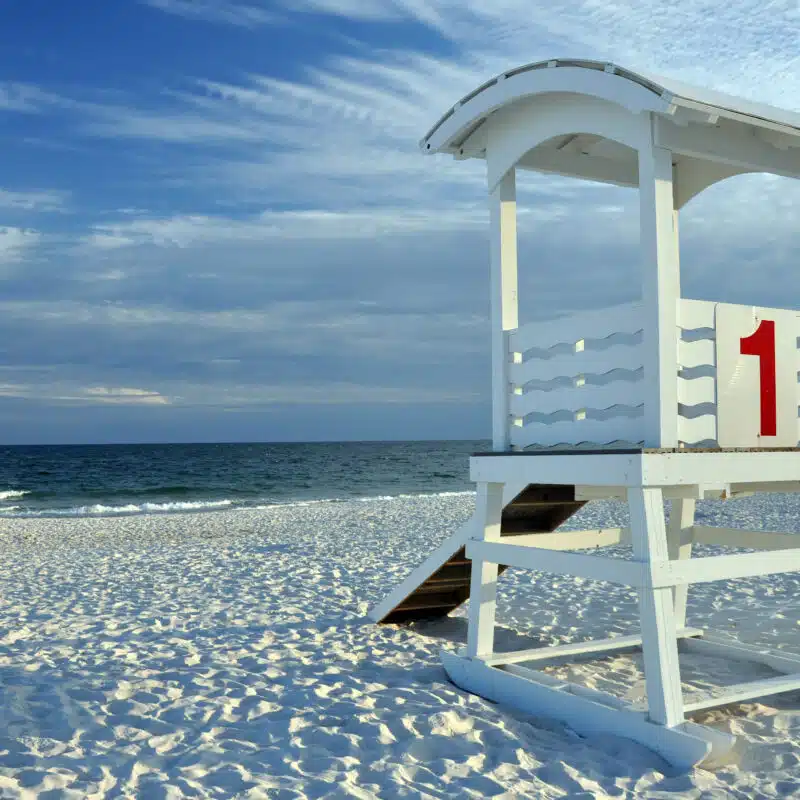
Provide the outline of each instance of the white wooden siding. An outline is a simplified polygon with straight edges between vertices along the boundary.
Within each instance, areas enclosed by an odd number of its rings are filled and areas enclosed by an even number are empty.
[[[683,341],[679,341],[678,354],[679,370],[689,369],[706,366],[715,367],[715,341],[712,339],[703,339],[691,342]]]
[[[604,375],[614,370],[636,370],[642,366],[640,345],[616,345],[603,350],[583,350],[579,352],[563,353],[546,358],[531,358],[521,363],[510,363],[509,375],[513,385],[522,386],[533,381],[551,381],[566,377],[573,378],[580,375]]]
[[[641,304],[633,303],[587,312],[581,312],[549,321],[528,324],[508,333],[509,425],[512,448],[582,444],[603,445],[616,442],[641,443],[644,437],[644,410],[646,387],[643,378],[644,351],[641,336],[645,322]],[[717,442],[717,405],[715,327],[717,302],[679,299],[677,317],[677,407],[679,444],[689,446]],[[796,369],[800,374],[800,349]]]
[[[713,443],[717,437],[716,414],[716,367],[715,314],[716,303],[704,301],[679,299],[678,304],[677,322],[678,354],[678,436],[680,444],[693,445],[703,442]],[[692,338],[688,341],[684,338],[687,334]]]
[[[531,323],[509,334],[510,438],[512,446],[520,448],[535,445],[607,444],[618,441],[637,442],[642,438],[644,392],[641,335],[644,322],[640,304],[626,304],[589,312],[581,312],[550,321]]]
[[[560,387],[545,391],[529,391],[525,393],[512,395],[510,399],[511,414],[515,417],[522,418],[529,414],[552,414],[567,410],[573,412],[588,409],[605,410],[617,405],[635,409],[644,403],[642,380],[636,381],[617,381],[605,384],[586,384]]]
[[[678,323],[680,328],[684,330],[711,329],[715,328],[715,311],[716,303],[707,301],[687,299],[680,299],[679,304]]]
[[[561,344],[573,344],[581,339],[601,340],[620,333],[632,334],[640,332],[644,326],[641,305],[636,302],[596,310],[579,312],[551,320],[533,322],[522,326],[510,334],[510,346],[512,352],[524,353],[531,349],[546,350]]]
[[[642,418],[641,413],[635,417],[615,417],[604,420],[583,419],[578,421],[568,420],[551,423],[530,423],[526,425],[512,427],[510,436],[512,445],[522,448],[534,445],[549,446],[579,444],[605,444],[618,441],[635,443],[641,440]]]
[[[678,403],[687,406],[693,406],[703,404],[716,402],[716,384],[713,376],[709,376],[687,379],[679,376],[678,381]]]

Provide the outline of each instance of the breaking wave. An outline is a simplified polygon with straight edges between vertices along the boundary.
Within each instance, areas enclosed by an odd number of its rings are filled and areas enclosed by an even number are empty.
[[[33,509],[18,505],[0,507],[0,518],[102,517],[115,517],[148,514],[161,514],[194,513],[219,510],[246,509],[261,510],[354,502],[380,502],[427,498],[443,498],[475,495],[473,491],[444,491],[427,493],[289,500],[285,501],[252,500],[248,501],[225,499],[221,500],[131,503],[116,505],[103,504],[83,505],[64,508],[47,508]]]
[[[0,502],[4,502],[11,499],[16,499],[31,493],[24,490],[7,490],[5,491],[0,491]]]
[[[66,508],[56,508],[35,510],[29,509],[21,510],[21,506],[14,506],[4,509],[0,509],[0,517],[12,517],[16,518],[110,516],[119,516],[139,514],[157,513],[195,512],[232,507],[233,500],[226,499],[217,501],[207,501],[129,504],[116,506],[99,504]]]

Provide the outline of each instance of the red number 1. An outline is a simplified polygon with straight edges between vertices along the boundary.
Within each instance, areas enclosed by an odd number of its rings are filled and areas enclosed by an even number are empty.
[[[759,357],[760,373],[760,435],[765,436],[777,436],[776,362],[775,349],[775,323],[771,320],[762,320],[755,332],[751,336],[740,338],[740,354],[745,355],[751,355]]]

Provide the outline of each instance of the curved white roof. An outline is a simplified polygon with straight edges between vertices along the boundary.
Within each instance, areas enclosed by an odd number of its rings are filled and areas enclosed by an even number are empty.
[[[542,94],[557,92],[569,92],[596,97],[619,103],[633,112],[650,111],[671,116],[680,107],[800,137],[800,113],[777,108],[721,93],[688,85],[674,80],[632,71],[611,63],[586,60],[560,59],[533,63],[502,73],[465,96],[442,117],[419,143],[425,153],[446,152],[457,154],[465,140],[475,132],[492,113],[507,105]]]

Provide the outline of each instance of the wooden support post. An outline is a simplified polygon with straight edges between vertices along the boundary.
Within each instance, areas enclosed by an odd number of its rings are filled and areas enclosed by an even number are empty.
[[[677,635],[673,605],[673,587],[655,588],[645,586],[639,590],[639,604],[649,719],[668,728],[681,724],[684,719],[677,644]],[[658,488],[630,488],[628,494],[634,559],[649,566],[669,561],[664,515],[662,490]]]
[[[677,499],[671,501],[671,508],[668,532],[668,552],[670,560],[682,560],[691,558],[693,539],[693,529],[696,503],[694,499]],[[675,624],[679,629],[685,626],[688,584],[682,584],[673,588],[673,596]]]
[[[472,559],[468,630],[467,656],[471,658],[490,656],[493,651],[498,567],[497,563],[488,562],[481,558]],[[479,537],[484,541],[499,541],[501,532],[501,517],[503,506],[503,483],[479,483],[477,488],[476,526]]]
[[[510,386],[507,332],[518,327],[517,231],[515,169],[510,169],[490,195],[491,255],[490,290],[491,304],[492,389],[493,450],[505,451],[510,449]]]
[[[643,262],[642,296],[646,322],[644,333],[645,426],[644,441],[647,447],[673,448],[678,446],[678,399],[677,390],[678,338],[677,318],[680,287],[677,218],[674,212],[672,155],[670,151],[653,145],[651,130],[649,143],[639,150],[640,231]]]

